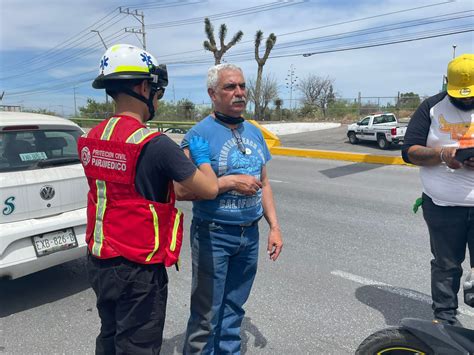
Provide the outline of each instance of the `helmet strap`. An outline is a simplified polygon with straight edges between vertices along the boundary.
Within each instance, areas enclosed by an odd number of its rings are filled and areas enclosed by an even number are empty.
[[[157,90],[155,87],[151,86],[150,94],[148,98],[148,99],[145,97],[136,93],[136,92],[129,88],[123,88],[121,91],[128,95],[133,97],[141,101],[147,105],[149,112],[149,117],[144,121],[146,122],[150,120],[154,117],[155,111],[153,103],[153,100]]]

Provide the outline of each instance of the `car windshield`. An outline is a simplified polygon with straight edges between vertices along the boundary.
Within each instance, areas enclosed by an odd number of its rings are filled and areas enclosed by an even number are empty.
[[[49,129],[43,130],[39,129],[25,130],[6,130],[0,131],[0,172],[16,171],[36,169],[40,169],[53,166],[75,164],[79,162],[77,150],[77,142],[82,133],[80,129],[71,128],[63,129]]]

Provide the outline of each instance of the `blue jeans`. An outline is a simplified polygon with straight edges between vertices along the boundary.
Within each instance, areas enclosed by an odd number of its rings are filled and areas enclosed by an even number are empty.
[[[192,275],[192,283],[190,315],[188,322],[183,354],[240,354],[241,341],[240,334],[240,328],[245,313],[243,306],[248,298],[257,271],[259,231],[257,222],[249,226],[238,226],[219,224],[194,218],[191,227]]]

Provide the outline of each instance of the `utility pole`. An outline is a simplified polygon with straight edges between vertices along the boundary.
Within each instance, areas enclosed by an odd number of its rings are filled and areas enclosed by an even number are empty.
[[[139,30],[132,28],[125,28],[125,32],[128,32],[137,34],[142,34],[142,45],[144,50],[146,50],[146,36],[145,29],[144,12],[138,13],[138,10],[133,11],[131,12],[129,8],[125,9],[122,9],[122,7],[119,7],[119,11],[120,13],[124,13],[132,16],[140,22],[142,28]]]
[[[287,76],[285,80],[286,82],[286,86],[290,91],[290,110],[292,110],[293,103],[292,98],[292,94],[294,85],[297,81],[298,77],[295,74],[295,68],[293,64],[291,64]]]
[[[73,87],[74,97],[74,107],[75,117],[77,117],[77,113],[76,98],[76,87]]]

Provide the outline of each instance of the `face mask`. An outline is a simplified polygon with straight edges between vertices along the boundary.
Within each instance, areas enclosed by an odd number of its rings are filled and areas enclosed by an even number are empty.
[[[450,102],[457,108],[464,111],[469,111],[474,109],[474,98],[464,99],[454,98],[450,96],[449,95]]]
[[[244,120],[245,119],[241,116],[237,117],[233,117],[223,114],[219,112],[215,111],[214,113],[216,118],[217,119],[222,122],[228,124],[238,124],[243,122]]]

